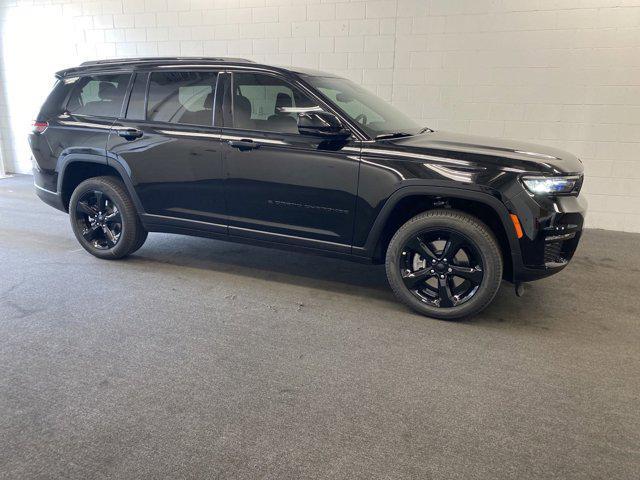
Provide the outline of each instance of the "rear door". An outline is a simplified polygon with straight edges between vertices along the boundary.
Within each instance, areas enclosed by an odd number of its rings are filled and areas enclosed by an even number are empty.
[[[182,69],[164,69],[160,71],[137,71],[125,115],[116,121],[109,137],[108,149],[110,161],[118,162],[128,171],[145,213],[144,218],[148,223],[165,223],[191,228],[198,228],[226,233],[225,207],[223,187],[222,155],[219,142],[220,130],[214,127],[214,102],[218,72],[211,69],[186,70]]]

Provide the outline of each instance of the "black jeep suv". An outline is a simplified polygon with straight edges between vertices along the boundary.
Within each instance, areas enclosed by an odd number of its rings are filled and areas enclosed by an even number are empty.
[[[72,228],[82,247],[99,258],[116,259],[133,253],[143,245],[149,231],[179,233],[320,253],[368,262],[385,263],[389,282],[398,299],[422,314],[442,319],[456,319],[479,312],[492,301],[503,278],[517,285],[558,272],[570,261],[580,238],[586,205],[580,194],[583,176],[582,162],[569,153],[537,145],[435,131],[419,125],[387,103],[352,82],[332,75],[303,69],[284,69],[231,58],[141,58],[90,62],[57,73],[57,82],[38,115],[30,136],[37,194],[47,203],[70,214]]]

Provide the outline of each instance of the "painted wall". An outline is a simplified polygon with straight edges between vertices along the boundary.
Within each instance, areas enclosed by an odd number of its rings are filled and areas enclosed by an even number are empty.
[[[396,0],[372,1],[308,0],[182,0],[36,1],[0,0],[0,88],[0,152],[8,171],[27,172],[31,169],[25,137],[35,112],[52,84],[54,71],[89,59],[134,56],[175,55],[219,55],[239,56],[275,64],[305,66],[338,73],[363,84],[433,128],[527,140],[567,149],[582,156],[588,177],[584,190],[590,201],[588,226],[640,232],[640,0]]]

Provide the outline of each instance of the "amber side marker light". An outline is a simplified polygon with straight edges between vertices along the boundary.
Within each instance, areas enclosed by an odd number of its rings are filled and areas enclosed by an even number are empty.
[[[513,223],[518,240],[519,239],[523,237],[523,231],[519,220],[516,214],[510,214],[510,217]]]

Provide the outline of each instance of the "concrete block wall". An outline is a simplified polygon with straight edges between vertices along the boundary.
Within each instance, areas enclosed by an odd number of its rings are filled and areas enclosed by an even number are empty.
[[[2,47],[0,113],[1,152],[9,171],[28,171],[30,167],[24,136],[34,112],[51,85],[52,71],[89,59],[134,56],[175,55],[220,55],[239,56],[270,63],[311,67],[340,74],[366,86],[425,124],[438,129],[520,139],[556,146],[576,153],[584,160],[587,178],[584,190],[590,202],[588,226],[640,232],[640,0],[386,0],[364,1],[332,0],[108,0],[104,1],[42,0],[0,0],[0,22]]]

